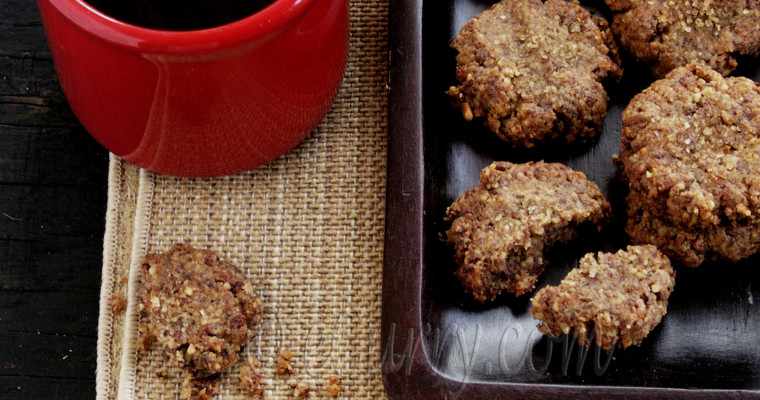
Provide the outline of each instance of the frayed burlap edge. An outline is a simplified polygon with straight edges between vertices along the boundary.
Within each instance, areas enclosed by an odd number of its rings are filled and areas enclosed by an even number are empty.
[[[148,177],[147,173],[111,154],[109,162],[108,198],[104,239],[103,262],[98,329],[96,378],[96,400],[106,400],[116,398],[119,382],[126,317],[127,313],[129,272],[134,254],[144,253],[144,248],[140,251],[134,248],[133,243],[144,243],[147,233],[147,225],[143,221],[138,230],[134,225],[137,220],[144,220],[149,215],[145,206],[149,207],[150,193],[145,192],[147,185],[143,182],[141,195],[141,176]],[[138,204],[143,205],[143,209],[138,211]],[[135,241],[135,236],[142,239]]]
[[[130,257],[125,315],[119,376],[118,399],[132,399],[134,394],[135,370],[138,349],[137,346],[139,317],[137,307],[137,290],[140,280],[140,263],[146,253],[150,223],[150,212],[153,199],[153,174],[145,170],[139,170],[139,186],[135,209],[134,226],[134,233]]]

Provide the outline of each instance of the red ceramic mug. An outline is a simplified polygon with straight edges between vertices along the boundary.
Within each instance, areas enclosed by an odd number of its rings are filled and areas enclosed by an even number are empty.
[[[38,0],[39,5],[60,82],[70,106],[86,130],[105,147],[125,160],[155,172],[178,176],[206,177],[230,174],[250,169],[274,159],[300,143],[324,116],[330,107],[342,79],[348,46],[348,0],[277,0],[257,13],[227,25],[195,31],[163,31],[144,28],[120,22],[97,11],[82,0]]]

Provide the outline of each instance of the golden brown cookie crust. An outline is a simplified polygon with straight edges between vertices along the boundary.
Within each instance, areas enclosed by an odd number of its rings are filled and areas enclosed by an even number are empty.
[[[558,286],[548,286],[538,291],[532,300],[531,313],[539,321],[538,330],[554,337],[569,333],[577,338],[579,344],[589,347],[592,340],[602,349],[609,351],[616,345],[623,348],[640,344],[645,337],[658,325],[667,311],[668,299],[675,285],[675,273],[668,259],[653,246],[629,246],[626,251],[621,250],[616,253],[587,254],[580,261],[579,266],[571,271]]]
[[[460,109],[465,119],[484,119],[485,125],[502,139],[516,145],[529,146],[563,136],[567,142],[592,137],[600,130],[607,108],[608,97],[600,82],[608,78],[619,78],[622,72],[614,43],[605,20],[594,18],[576,2],[561,0],[506,0],[494,5],[463,26],[451,46],[459,51],[456,75],[461,85],[449,89],[448,93],[454,105]]]
[[[483,170],[479,185],[463,193],[447,210],[445,219],[451,222],[451,228],[446,232],[448,242],[454,245],[458,267],[456,274],[467,292],[480,302],[493,299],[503,291],[522,295],[532,290],[546,263],[543,254],[544,248],[558,242],[566,242],[573,238],[579,225],[587,223],[601,230],[611,216],[610,206],[597,186],[582,174],[558,163],[533,162],[522,164],[495,162]]]
[[[634,98],[623,112],[621,153],[618,161],[622,180],[629,184],[627,230],[633,242],[655,244],[668,256],[690,266],[700,265],[705,259],[739,260],[760,251],[760,135],[760,87],[747,78],[725,78],[702,63],[693,63],[676,69]]]
[[[736,54],[757,55],[760,51],[760,0],[746,0],[606,0],[607,3],[615,13],[612,26],[613,33],[619,38],[620,44],[640,60],[650,65],[655,76],[662,77],[674,68],[685,65],[692,61],[702,61],[725,76],[737,67]]]

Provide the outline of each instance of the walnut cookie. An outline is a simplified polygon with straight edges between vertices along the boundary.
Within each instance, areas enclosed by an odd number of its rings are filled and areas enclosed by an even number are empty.
[[[688,266],[698,266],[706,260],[721,259],[735,262],[760,251],[760,119],[760,87],[754,81],[741,77],[726,78],[703,63],[693,63],[677,68],[635,97],[624,110],[621,149],[618,163],[621,179],[629,185],[627,232],[634,243],[654,244],[666,255]]]
[[[538,291],[532,300],[531,312],[540,322],[538,326],[539,331],[552,336],[571,334],[576,337],[580,345],[589,347],[593,339],[598,347],[609,352],[616,345],[622,348],[641,344],[642,340],[660,323],[667,310],[668,299],[675,286],[675,273],[668,258],[651,245],[632,246],[614,253],[587,254],[580,260],[579,267],[571,270],[558,286],[547,286]]]
[[[591,17],[590,13],[577,3],[563,0],[503,0],[480,14],[463,26],[451,46],[458,50],[456,75],[460,85],[451,87],[447,92],[455,106],[460,109],[466,120],[483,119],[486,126],[504,140],[515,145],[530,146],[560,137],[569,142],[591,138],[600,131],[607,108],[608,97],[601,81],[620,79],[622,70],[614,41],[605,20]]]
[[[599,230],[610,220],[611,208],[598,187],[583,174],[561,164],[543,162],[519,164],[495,162],[482,171],[479,185],[461,194],[448,209],[445,218],[452,223],[445,239],[454,246],[458,267],[456,274],[467,292],[480,302],[491,300],[504,291],[522,295],[531,291],[547,263],[543,256],[544,249],[558,242],[566,242],[577,236],[577,229],[584,225]]]
[[[196,249],[187,245],[177,244],[166,253],[146,255],[141,265],[142,283],[138,290],[138,309],[142,319],[141,330],[144,345],[149,345],[151,341],[157,342],[172,363],[189,373],[182,389],[183,398],[201,398],[212,397],[218,387],[219,373],[234,365],[239,359],[238,353],[253,335],[253,329],[262,320],[263,306],[251,284],[239,268],[230,263],[223,261],[212,251]]]
[[[701,61],[725,76],[737,67],[736,55],[759,55],[760,48],[760,0],[605,0],[614,13],[612,30],[622,46],[641,61],[650,65],[654,75],[661,78],[674,68],[687,65],[690,61]]]

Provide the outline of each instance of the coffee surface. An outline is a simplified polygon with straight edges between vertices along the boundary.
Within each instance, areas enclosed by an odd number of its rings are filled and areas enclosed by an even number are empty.
[[[128,0],[88,0],[89,4],[101,12],[113,18],[130,24],[153,29],[176,31],[183,31],[205,29],[219,26],[240,20],[257,12],[270,4],[275,0]]]

